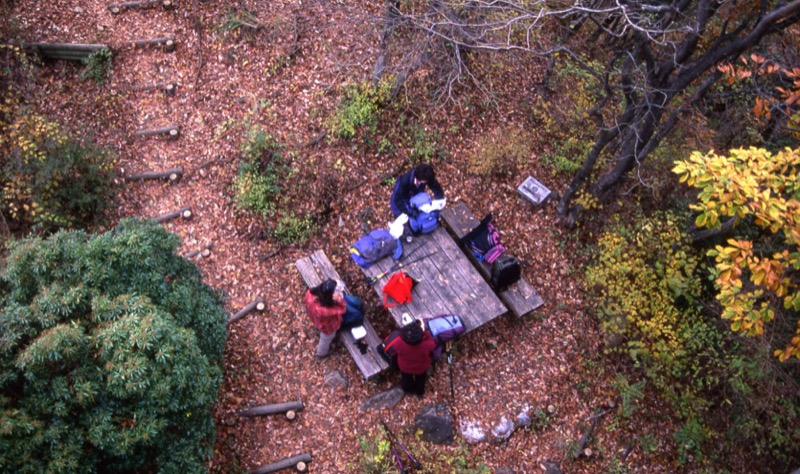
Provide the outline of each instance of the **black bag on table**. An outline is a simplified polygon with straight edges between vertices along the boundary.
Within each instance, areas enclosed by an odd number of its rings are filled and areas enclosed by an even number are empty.
[[[491,282],[496,290],[502,290],[520,280],[521,276],[521,270],[519,262],[516,258],[505,254],[495,260],[491,268]]]

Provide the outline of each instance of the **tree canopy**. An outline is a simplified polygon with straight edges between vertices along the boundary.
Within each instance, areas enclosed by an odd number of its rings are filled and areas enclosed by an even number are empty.
[[[196,266],[175,254],[179,239],[154,223],[128,220],[106,233],[95,237],[80,231],[62,231],[47,239],[33,238],[12,243],[7,267],[0,281],[0,468],[4,472],[36,473],[137,472],[204,472],[214,439],[214,426],[210,411],[222,382],[221,360],[226,336],[225,315],[219,295],[203,283]]]
[[[619,2],[604,0],[565,2],[555,0],[480,2],[433,0],[429,1],[387,2],[380,52],[375,65],[375,78],[391,71],[398,83],[406,80],[413,71],[426,67],[436,73],[443,95],[451,96],[453,88],[467,78],[473,78],[470,52],[523,52],[551,58],[550,71],[559,58],[569,58],[596,78],[601,83],[589,114],[596,130],[594,142],[588,149],[582,164],[561,196],[558,211],[572,225],[585,205],[573,199],[584,191],[600,202],[607,201],[629,172],[643,163],[688,112],[710,93],[724,73],[716,67],[728,64],[761,44],[766,38],[784,33],[800,21],[800,1],[766,1],[720,2],[710,0]],[[392,49],[391,32],[403,32],[395,36],[405,46]],[[789,93],[783,104],[793,108],[797,99]]]
[[[800,193],[797,174],[800,167],[800,150],[787,150],[774,154],[762,149],[751,148],[732,150],[728,156],[696,152],[689,159],[678,162],[674,169],[683,182],[699,189],[697,202],[690,207],[698,213],[694,224],[701,228],[722,228],[721,218],[726,220],[726,227],[739,227],[737,234],[723,245],[717,245],[707,253],[716,259],[715,283],[718,290],[717,298],[723,306],[722,317],[731,321],[731,329],[752,336],[764,335],[765,325],[778,318],[778,326],[784,329],[777,332],[779,339],[787,339],[784,348],[775,350],[775,355],[784,361],[792,357],[800,358],[800,287],[796,274],[800,268]],[[785,337],[785,328],[794,329],[794,336]],[[758,229],[758,233],[739,231],[753,226]]]

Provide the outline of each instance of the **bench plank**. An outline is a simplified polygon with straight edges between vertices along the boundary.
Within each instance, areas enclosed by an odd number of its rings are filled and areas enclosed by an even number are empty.
[[[388,363],[379,355],[373,349],[382,342],[370,321],[365,317],[363,323],[366,333],[365,340],[368,346],[367,352],[362,354],[354,338],[349,330],[339,331],[339,337],[350,353],[360,371],[369,380],[389,369]],[[320,249],[307,256],[296,261],[295,265],[306,285],[310,288],[318,285],[327,278],[341,279],[326,255]]]
[[[527,281],[521,279],[517,282],[498,294],[512,312],[519,317],[523,317],[544,304],[543,299]],[[458,240],[478,225],[478,221],[463,202],[442,210],[441,217],[448,229],[454,236]],[[469,249],[465,247],[464,251],[485,278],[489,281],[491,274],[491,266],[484,262],[480,262],[474,257]]]

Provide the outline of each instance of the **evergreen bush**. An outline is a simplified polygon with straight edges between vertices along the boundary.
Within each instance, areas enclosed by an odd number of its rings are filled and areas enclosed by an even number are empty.
[[[81,231],[61,231],[46,239],[33,238],[12,243],[5,273],[0,279],[0,472],[24,473],[151,472],[174,473],[202,473],[211,454],[215,432],[211,410],[222,382],[221,360],[226,336],[226,317],[220,295],[202,283],[200,273],[192,263],[176,255],[179,239],[153,222],[127,220],[108,233],[93,237]]]

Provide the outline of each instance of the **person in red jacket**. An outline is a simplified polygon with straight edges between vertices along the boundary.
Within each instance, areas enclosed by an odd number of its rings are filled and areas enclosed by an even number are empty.
[[[401,328],[401,340],[397,342],[396,348],[398,367],[401,373],[401,385],[405,393],[415,393],[419,398],[423,398],[428,369],[432,362],[431,352],[436,348],[436,342],[428,331],[424,330],[420,322],[416,321]]]
[[[305,304],[306,312],[313,325],[320,331],[320,338],[317,348],[317,357],[322,358],[329,355],[331,345],[342,323],[342,318],[346,311],[346,305],[342,293],[336,291],[336,282],[331,279],[327,279],[318,286],[307,290],[305,294]]]

